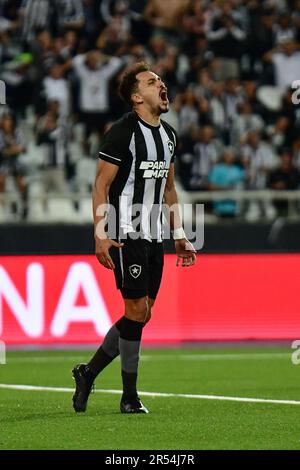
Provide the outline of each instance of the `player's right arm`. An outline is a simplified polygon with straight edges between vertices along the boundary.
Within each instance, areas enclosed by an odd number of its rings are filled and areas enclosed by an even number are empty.
[[[105,232],[105,224],[108,208],[108,196],[110,187],[116,176],[119,169],[118,166],[103,160],[99,160],[96,178],[93,190],[93,207],[94,225],[95,249],[96,257],[101,264],[108,269],[115,269],[114,264],[109,254],[109,250],[112,246],[119,247],[124,246],[108,238]]]

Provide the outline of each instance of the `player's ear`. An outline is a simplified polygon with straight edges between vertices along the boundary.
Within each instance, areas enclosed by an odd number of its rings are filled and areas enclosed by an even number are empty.
[[[134,93],[133,95],[132,93],[131,99],[133,103],[133,105],[142,104],[143,102],[143,100],[140,94],[136,93]]]

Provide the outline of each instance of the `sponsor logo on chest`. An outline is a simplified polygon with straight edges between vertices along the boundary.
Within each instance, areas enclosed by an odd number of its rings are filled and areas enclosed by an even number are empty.
[[[140,165],[139,169],[144,171],[143,172],[143,178],[148,179],[153,179],[151,178],[157,179],[166,178],[168,177],[169,169],[169,162],[163,161],[143,161]]]

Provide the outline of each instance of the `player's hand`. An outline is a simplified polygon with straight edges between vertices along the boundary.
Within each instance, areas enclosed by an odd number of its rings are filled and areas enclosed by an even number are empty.
[[[175,242],[175,246],[177,257],[177,261],[176,266],[189,267],[195,264],[196,262],[196,253],[197,253],[193,245],[188,240],[184,239],[180,240],[176,240]]]
[[[96,256],[100,264],[104,266],[104,267],[108,269],[113,270],[115,269],[115,266],[110,255],[109,254],[109,249],[113,246],[119,248],[123,247],[125,245],[121,243],[117,243],[116,241],[106,238],[108,239],[102,239],[96,238]]]

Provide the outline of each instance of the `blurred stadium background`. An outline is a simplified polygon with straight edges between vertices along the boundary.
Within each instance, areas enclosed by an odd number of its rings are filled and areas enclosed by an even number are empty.
[[[166,242],[166,263],[165,276],[152,321],[145,330],[143,344],[153,346],[210,345],[212,355],[221,343],[264,341],[264,345],[284,340],[290,342],[300,336],[299,308],[300,226],[300,109],[295,81],[300,79],[300,0],[167,0],[0,0],[0,79],[6,84],[6,105],[0,105],[0,338],[11,348],[33,348],[89,347],[100,342],[107,329],[122,313],[121,297],[116,295],[113,277],[98,265],[94,255],[91,201],[91,193],[97,162],[97,149],[106,129],[127,110],[115,92],[125,67],[136,61],[146,60],[168,85],[171,110],[164,118],[178,131],[180,142],[176,163],[178,191],[181,203],[205,203],[205,242],[196,267],[188,271],[176,269],[172,245]],[[250,360],[237,349],[239,368],[231,357],[218,360],[226,351],[216,356],[214,369],[208,359],[204,393],[297,400],[298,393],[289,361],[289,349],[258,350]],[[174,420],[174,435],[160,444],[172,448],[214,448],[217,432],[224,448],[241,447],[298,447],[287,433],[284,441],[276,433],[281,423],[275,408],[267,440],[256,440],[262,417],[242,431],[240,417],[235,418],[234,405],[226,405],[236,432],[232,437],[220,424],[204,442],[193,439],[194,428],[182,430],[179,440]],[[37,353],[9,353],[10,368],[3,368],[1,382],[69,386],[63,361],[70,367],[74,354],[78,360],[81,353],[76,350],[72,357]],[[146,390],[201,393],[203,362],[175,363],[190,376],[189,386],[180,381],[168,358],[161,366],[174,379],[164,382],[152,369],[153,381],[143,378]],[[18,392],[2,391],[15,416],[12,422],[7,418],[12,434],[6,441],[8,447],[62,448],[89,445],[74,435],[69,443],[37,438],[32,445],[24,437],[33,427],[17,429],[18,420],[23,419],[17,406]],[[43,372],[43,367],[56,362],[59,373],[52,381]],[[229,417],[211,406],[211,413],[226,421]],[[27,392],[25,409],[30,413],[33,396]],[[276,378],[275,363],[280,357],[284,365]],[[156,426],[147,445],[155,447]],[[119,448],[131,446],[120,437]],[[290,374],[283,387],[281,373]],[[39,406],[41,427],[44,401]],[[52,411],[50,398],[46,408],[50,417]],[[104,383],[110,389],[111,374]],[[206,408],[208,428],[212,424]],[[101,445],[109,445],[109,434]],[[97,449],[97,439],[89,444]],[[281,418],[293,419],[287,412]]]

